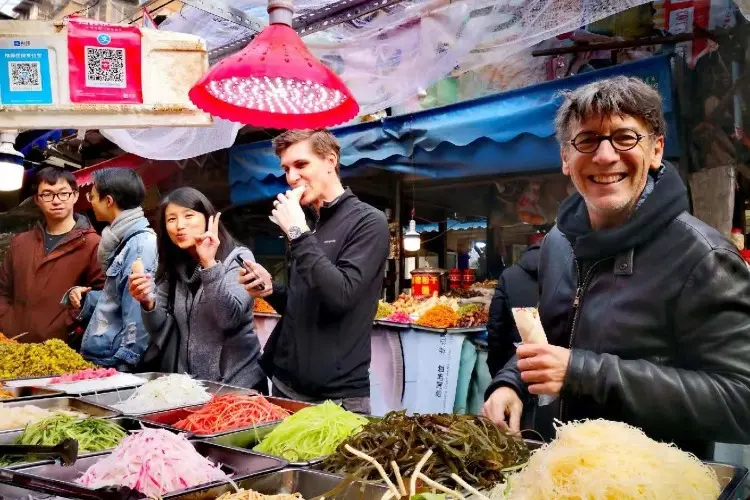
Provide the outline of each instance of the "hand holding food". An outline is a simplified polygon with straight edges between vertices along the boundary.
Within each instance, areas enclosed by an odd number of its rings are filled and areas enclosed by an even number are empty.
[[[71,306],[75,309],[80,309],[82,305],[83,301],[83,295],[90,291],[92,289],[89,287],[75,287],[70,290],[69,295],[69,301]]]
[[[525,308],[512,308],[514,319],[523,343],[526,344],[549,344],[537,309],[538,308],[529,307]]]
[[[482,415],[501,427],[506,428],[513,432],[520,432],[520,422],[523,408],[523,404],[515,390],[509,387],[500,387],[492,393],[483,406],[482,411]]]
[[[131,273],[136,274],[141,274],[145,273],[145,268],[142,260],[141,257],[137,257],[137,258],[133,263],[131,267]]]
[[[531,394],[539,395],[558,396],[561,390],[567,371],[570,358],[570,350],[562,347],[546,344],[523,344],[518,347],[516,352],[518,359],[517,366],[521,373],[522,380],[526,383]]]
[[[129,276],[129,292],[133,298],[141,304],[145,310],[149,311],[154,309],[155,305],[153,298],[154,297],[155,287],[153,279],[150,274],[134,273]]]
[[[292,227],[298,228],[303,232],[308,231],[307,220],[300,203],[305,187],[301,186],[289,191],[284,194],[280,194],[274,202],[274,208],[272,211],[272,217],[287,236],[289,236],[289,232]]]

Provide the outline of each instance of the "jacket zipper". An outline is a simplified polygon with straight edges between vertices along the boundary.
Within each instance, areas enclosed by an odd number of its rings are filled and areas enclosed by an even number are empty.
[[[594,271],[598,265],[608,259],[603,259],[595,262],[586,273],[586,274],[582,282],[580,279],[581,273],[580,265],[578,259],[574,259],[578,280],[578,284],[573,301],[573,310],[574,316],[571,324],[568,349],[572,350],[576,328],[580,313],[580,304],[584,292],[585,292]],[[559,421],[563,421],[564,407],[564,401],[562,397],[560,397]]]

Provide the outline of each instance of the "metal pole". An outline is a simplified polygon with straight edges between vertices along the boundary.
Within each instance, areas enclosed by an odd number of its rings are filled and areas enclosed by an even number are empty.
[[[403,251],[402,247],[403,235],[403,224],[401,218],[402,190],[402,181],[399,175],[396,181],[394,201],[394,220],[397,225],[397,238],[399,251],[397,252],[395,266],[395,292],[394,297],[398,297],[401,289],[401,281],[403,265]]]

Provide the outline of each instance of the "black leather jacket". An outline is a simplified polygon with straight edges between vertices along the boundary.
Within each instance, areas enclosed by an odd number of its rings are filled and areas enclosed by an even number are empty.
[[[551,438],[551,418],[565,421],[598,418],[622,421],[641,428],[654,439],[670,442],[707,459],[714,441],[750,443],[750,272],[734,246],[717,231],[684,211],[687,204],[686,191],[675,169],[666,166],[648,198],[624,226],[613,231],[592,231],[581,226],[582,200],[566,200],[561,207],[558,222],[543,244],[540,265],[541,286],[540,311],[549,343],[571,348],[571,358],[559,400],[546,409],[546,421],[535,420],[536,429]],[[529,398],[513,357],[493,381],[492,388],[505,385],[515,388],[522,398]]]

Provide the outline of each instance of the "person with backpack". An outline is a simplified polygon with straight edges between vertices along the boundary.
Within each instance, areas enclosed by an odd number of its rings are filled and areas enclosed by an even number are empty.
[[[162,201],[159,226],[159,264],[155,279],[151,272],[133,273],[130,280],[130,293],[141,304],[144,323],[153,338],[144,360],[150,369],[173,373],[187,373],[199,379],[218,382],[268,393],[267,379],[259,365],[261,350],[258,338],[254,331],[253,300],[239,282],[240,262],[254,262],[253,253],[234,239],[220,221],[220,214],[202,192],[189,187],[183,187],[175,190]]]
[[[80,309],[79,320],[88,324],[82,339],[81,352],[84,358],[101,366],[116,368],[121,371],[134,371],[149,344],[149,335],[143,324],[139,304],[128,292],[128,278],[134,266],[152,273],[157,267],[157,245],[155,232],[151,229],[141,206],[145,197],[146,191],[142,180],[136,172],[127,168],[108,168],[93,172],[94,184],[87,197],[98,221],[109,223],[102,233],[98,251],[99,263],[106,278],[103,290],[98,291],[85,287],[74,287],[63,299],[72,309]]]

